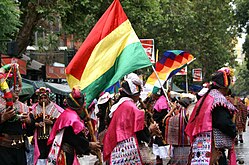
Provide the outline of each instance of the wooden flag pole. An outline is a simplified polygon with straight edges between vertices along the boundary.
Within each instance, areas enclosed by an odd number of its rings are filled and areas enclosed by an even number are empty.
[[[153,65],[152,64],[152,68],[159,82],[160,87],[161,87],[166,98],[169,104],[168,104],[170,107],[171,108],[170,102],[168,97],[165,91],[165,89],[162,84],[156,71]]]
[[[157,48],[156,55],[156,63],[158,60],[159,50]]]
[[[186,92],[187,94],[189,90],[188,89],[188,71],[187,73],[188,68],[187,70],[188,66],[187,68],[188,64],[186,67]]]
[[[87,109],[85,108],[84,107],[84,112],[86,116],[87,120],[88,119],[87,123],[90,135],[91,135],[92,139],[93,142],[97,142],[97,139],[95,135],[94,136],[94,132],[90,117]],[[102,159],[101,151],[99,150],[97,150],[97,156],[99,160],[99,164],[102,165],[103,164]]]
[[[152,68],[159,82],[160,87],[162,88],[165,96],[168,102],[168,104],[169,102],[170,103],[169,99],[165,91],[165,88],[164,88],[162,83],[161,82],[157,73],[153,65],[152,64]],[[195,58],[193,59],[186,64],[188,65],[194,61],[195,60],[197,59]],[[170,107],[171,109],[171,105],[169,104]]]

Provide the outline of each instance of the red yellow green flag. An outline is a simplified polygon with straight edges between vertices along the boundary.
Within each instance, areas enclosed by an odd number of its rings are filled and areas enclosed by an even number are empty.
[[[87,102],[87,107],[91,102],[91,101],[99,95],[99,93],[103,91],[115,83],[127,74],[144,67],[150,66],[151,63],[143,48],[122,7],[119,0],[115,0],[98,21],[69,64],[66,68],[66,74],[68,83],[71,88],[76,85],[80,85],[82,92],[86,94]]]

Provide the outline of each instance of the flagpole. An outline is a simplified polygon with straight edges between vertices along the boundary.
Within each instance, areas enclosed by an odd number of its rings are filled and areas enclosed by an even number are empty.
[[[188,62],[186,66],[186,70],[187,74],[186,75],[186,93],[188,93],[188,75],[187,77],[188,74],[187,69],[188,67],[187,66],[191,63],[197,59],[195,58],[192,59],[192,60]]]
[[[159,86],[160,85],[167,100],[169,104],[168,104],[171,108],[170,102],[168,96],[165,91],[165,89],[162,84],[156,71],[153,65],[152,64],[152,68],[159,82]]]
[[[158,56],[159,50],[157,48],[156,55],[156,63],[158,60]]]
[[[188,64],[186,67],[186,93],[188,93],[188,71],[187,73],[188,68],[187,70],[188,66],[187,68]]]

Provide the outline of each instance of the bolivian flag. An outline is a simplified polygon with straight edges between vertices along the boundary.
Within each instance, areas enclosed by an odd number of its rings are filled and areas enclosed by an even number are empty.
[[[91,101],[99,95],[103,91],[115,83],[127,74],[132,72],[135,70],[151,65],[151,63],[142,46],[124,11],[123,10],[119,0],[114,0],[114,1],[104,14],[103,14],[79,49],[74,57],[66,68],[67,81],[71,88],[76,85],[80,85],[82,92],[86,94],[87,102],[87,107],[91,102]]]

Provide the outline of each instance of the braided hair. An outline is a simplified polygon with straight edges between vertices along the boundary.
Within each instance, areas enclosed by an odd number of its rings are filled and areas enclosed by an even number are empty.
[[[226,73],[226,72],[222,70],[219,70],[217,71],[211,75],[211,81],[212,79],[210,86],[208,90],[202,97],[201,103],[200,104],[197,109],[194,117],[190,122],[193,122],[194,120],[198,115],[203,104],[206,98],[212,89],[224,89],[229,87],[231,80],[230,75]]]

